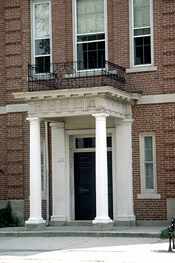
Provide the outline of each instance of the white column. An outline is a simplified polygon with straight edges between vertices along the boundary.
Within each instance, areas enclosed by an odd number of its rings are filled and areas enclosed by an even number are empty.
[[[41,189],[41,160],[40,139],[40,120],[37,118],[27,118],[30,122],[30,217],[26,223],[27,224],[40,224],[45,223],[41,215],[42,214],[42,210]]]
[[[121,225],[119,224],[134,225],[135,223],[135,218],[133,206],[133,190],[132,167],[132,119],[128,119],[130,120],[125,120],[116,122],[116,174],[117,172],[116,179],[116,187],[115,185],[116,193],[116,217],[115,215],[116,224]]]
[[[96,118],[96,216],[94,220],[93,221],[94,225],[96,223],[109,223],[113,221],[109,219],[108,213],[108,184],[107,163],[107,153],[106,132],[106,118],[108,115],[104,113],[99,113],[101,114],[96,114],[92,115]]]
[[[55,225],[60,225],[64,224],[67,220],[66,215],[66,186],[65,165],[65,136],[64,123],[59,122],[57,123],[52,123],[50,124],[52,133],[52,196],[53,214],[51,218],[51,223]]]

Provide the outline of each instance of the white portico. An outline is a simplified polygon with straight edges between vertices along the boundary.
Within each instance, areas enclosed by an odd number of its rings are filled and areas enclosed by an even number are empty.
[[[75,173],[77,172],[75,158],[81,158],[79,169],[83,176],[87,174],[90,168],[85,167],[84,159],[89,157],[88,166],[93,170],[93,163],[95,163],[95,172],[92,172],[92,178],[95,183],[88,190],[87,185],[86,178],[82,177],[80,181],[84,180],[84,186],[80,185],[80,189],[83,196],[80,200],[85,211],[83,211],[84,215],[89,208],[87,204],[90,197],[89,193],[92,191],[96,197],[95,206],[95,215],[91,222],[94,224],[107,224],[113,222],[109,216],[109,197],[108,193],[109,189],[108,178],[109,169],[107,151],[107,137],[113,138],[110,150],[112,154],[112,208],[113,220],[115,224],[125,224],[129,225],[134,224],[135,220],[133,205],[132,159],[132,141],[131,134],[132,126],[131,105],[138,99],[138,95],[131,94],[111,87],[98,87],[96,88],[62,90],[18,93],[13,95],[17,98],[25,100],[28,105],[28,111],[30,127],[30,216],[26,224],[28,225],[45,223],[42,217],[41,209],[41,184],[40,161],[40,137],[39,126],[40,120],[45,120],[50,121],[52,146],[52,209],[51,224],[65,224],[70,221],[76,220],[76,198],[77,198]],[[93,149],[87,148],[76,149],[75,144],[75,138],[95,138],[96,143]]]

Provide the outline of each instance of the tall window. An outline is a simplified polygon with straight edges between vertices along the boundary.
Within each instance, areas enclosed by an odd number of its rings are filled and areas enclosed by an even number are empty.
[[[99,68],[104,67],[105,63],[105,30],[104,7],[104,0],[76,0],[76,37],[77,59],[78,63],[77,64],[77,69],[80,70]]]
[[[45,192],[46,188],[46,178],[45,163],[45,142],[43,140],[40,142],[41,148],[41,188],[42,192]]]
[[[156,191],[156,173],[155,146],[155,135],[153,134],[141,134],[140,141],[140,149],[141,157],[140,155],[141,163],[141,172],[142,188],[142,192],[145,193],[155,193]]]
[[[133,2],[133,33],[132,31],[133,37],[133,43],[134,55],[133,57],[134,61],[134,65],[145,65],[152,64],[152,12],[152,0],[132,0]]]
[[[36,68],[36,72],[34,73],[41,73],[50,72],[51,54],[51,31],[50,10],[50,2],[38,2],[33,4],[33,24],[34,22],[33,31],[33,37],[34,57],[34,61]]]

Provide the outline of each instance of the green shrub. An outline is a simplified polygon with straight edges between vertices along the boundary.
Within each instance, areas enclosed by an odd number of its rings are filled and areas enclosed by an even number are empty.
[[[167,228],[161,231],[161,233],[160,238],[163,239],[167,239],[169,237],[168,234],[168,228]]]
[[[8,202],[6,207],[2,209],[0,209],[0,225],[1,229],[3,227],[7,227],[16,226],[18,224],[18,220],[13,217],[12,214],[12,210],[11,206],[10,201]]]

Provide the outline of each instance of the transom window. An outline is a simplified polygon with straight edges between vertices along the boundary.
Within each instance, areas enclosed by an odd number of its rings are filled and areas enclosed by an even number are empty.
[[[76,0],[76,39],[77,61],[78,61],[77,66],[77,70],[83,70],[99,68],[103,68],[105,64],[105,30],[104,7],[104,0]]]
[[[96,146],[96,141],[95,137],[79,137],[81,138],[76,138],[75,141],[75,149],[80,149],[95,148]],[[110,148],[112,147],[112,137],[108,137],[106,138],[107,140],[107,147]]]
[[[34,22],[33,31],[33,38],[34,44],[33,42],[34,52],[34,61],[36,68],[36,72],[34,73],[41,73],[50,72],[51,54],[51,32],[50,11],[50,2],[38,2],[33,4],[33,15],[34,19],[33,24]]]
[[[152,0],[133,0],[133,33],[132,31],[133,37],[134,61],[134,65],[143,65],[152,64],[152,21],[151,14]]]

